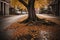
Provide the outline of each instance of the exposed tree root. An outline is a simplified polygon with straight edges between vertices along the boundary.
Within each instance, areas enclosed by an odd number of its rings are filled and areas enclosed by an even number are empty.
[[[38,18],[37,16],[35,20],[33,20],[29,19],[29,18],[21,22],[18,23],[24,23],[28,26],[30,26],[37,25],[37,26],[41,25],[52,26],[57,26],[59,25],[55,23],[48,20]]]
[[[34,19],[32,19],[28,18],[24,20],[21,22],[19,23],[26,23],[35,22],[40,21],[44,21],[46,19],[41,19],[37,17]]]

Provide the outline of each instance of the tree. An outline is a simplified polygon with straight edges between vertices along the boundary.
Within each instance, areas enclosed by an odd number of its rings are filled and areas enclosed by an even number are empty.
[[[28,11],[28,18],[26,20],[23,21],[25,23],[29,22],[30,23],[32,22],[33,24],[36,24],[39,25],[39,22],[40,24],[44,24],[44,25],[51,25],[54,24],[53,22],[50,21],[46,21],[45,19],[41,19],[37,17],[35,13],[34,3],[35,3],[35,0],[28,0],[28,4],[24,0],[19,0],[19,2],[21,2],[27,8]],[[38,0],[37,0],[38,1]],[[37,23],[38,23],[38,24]]]
[[[23,0],[19,0],[19,2],[20,2],[27,8],[28,12],[28,19],[24,21],[28,22],[27,21],[29,22],[30,20],[30,22],[33,21],[35,22],[38,18],[35,13],[35,9],[34,6],[35,0],[28,0],[28,4]]]

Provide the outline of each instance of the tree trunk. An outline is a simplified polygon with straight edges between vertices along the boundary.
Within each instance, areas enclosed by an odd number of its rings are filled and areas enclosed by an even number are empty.
[[[34,21],[34,23],[37,19],[38,21],[38,18],[35,13],[35,7],[34,9],[35,0],[29,0],[27,5],[23,0],[19,0],[22,4],[23,2],[23,5],[27,8],[28,12],[28,19],[27,19],[22,22],[30,22]]]
[[[27,8],[28,10],[28,19],[32,21],[35,21],[36,20],[36,16],[35,12],[34,3],[36,1],[31,1],[28,6]]]
[[[31,7],[29,7],[28,10],[28,18],[33,21],[37,20],[36,19],[35,9]]]

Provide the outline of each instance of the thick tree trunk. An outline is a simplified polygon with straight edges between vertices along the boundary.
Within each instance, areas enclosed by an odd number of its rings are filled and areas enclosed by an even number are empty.
[[[35,13],[35,7],[34,9],[35,0],[29,0],[27,5],[23,0],[19,0],[22,4],[23,2],[23,5],[27,8],[28,12],[28,19],[27,19],[22,22],[29,22],[30,20],[30,22],[34,21],[34,22],[38,20],[38,18]]]
[[[34,3],[36,1],[33,0],[32,2],[31,0],[27,8],[28,10],[28,19],[32,20],[30,21],[35,21],[36,20],[36,16],[35,12]]]
[[[32,25],[40,25],[41,24],[48,25],[52,25],[53,24],[54,26],[55,23],[48,21],[44,20],[46,19],[41,19],[36,16],[35,11],[34,5],[35,1],[36,0],[29,0],[28,3],[28,4],[23,1],[25,0],[18,0],[27,8],[28,12],[28,18],[21,23],[27,23],[28,22],[27,26],[28,25],[31,25],[32,22]],[[38,23],[39,24],[37,24],[37,23]]]
[[[28,18],[33,21],[37,20],[36,19],[36,16],[34,7],[29,7],[28,10]]]

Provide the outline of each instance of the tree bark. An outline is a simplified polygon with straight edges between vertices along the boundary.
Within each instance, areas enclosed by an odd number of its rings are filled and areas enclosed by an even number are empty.
[[[35,0],[29,0],[27,5],[23,0],[18,0],[27,8],[28,12],[28,19],[25,21],[29,20],[27,21],[36,21],[37,19],[35,12],[34,3],[35,5]],[[25,4],[24,5],[24,3],[25,3]]]
[[[35,0],[29,0],[28,7],[27,6],[28,12],[28,18],[32,21],[36,21],[37,20],[37,16],[36,15],[34,6]]]
[[[36,1],[33,0],[32,2],[31,0],[27,8],[28,10],[28,18],[33,21],[37,20],[36,19],[36,14],[35,13],[34,2]]]

